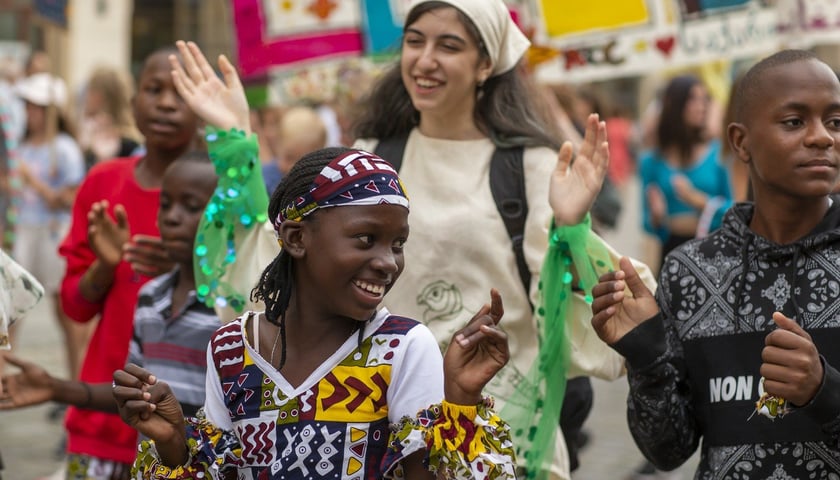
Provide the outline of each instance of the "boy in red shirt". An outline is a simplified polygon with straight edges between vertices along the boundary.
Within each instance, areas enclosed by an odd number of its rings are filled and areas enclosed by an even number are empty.
[[[150,278],[169,270],[171,266],[158,237],[156,216],[163,173],[170,164],[188,150],[196,136],[198,120],[174,89],[167,58],[173,49],[158,50],[147,57],[138,82],[138,90],[132,104],[137,126],[145,138],[146,155],[100,163],[91,170],[79,189],[74,205],[71,229],[58,250],[67,260],[67,271],[61,287],[61,300],[68,315],[76,321],[87,322],[99,315],[100,319],[87,350],[80,376],[84,383],[110,382],[113,371],[124,366],[132,333],[132,320],[139,289]],[[127,479],[136,453],[136,432],[122,422],[119,416],[70,406],[65,421],[68,434],[68,479]]]

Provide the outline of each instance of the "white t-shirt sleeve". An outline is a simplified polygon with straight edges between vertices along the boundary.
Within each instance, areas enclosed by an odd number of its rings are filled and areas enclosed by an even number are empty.
[[[443,361],[438,344],[431,332],[426,326],[419,324],[406,334],[405,341],[395,359],[392,369],[392,378],[388,391],[389,419],[391,423],[397,423],[403,416],[415,417],[417,412],[433,404],[440,403],[444,397],[444,390]]]

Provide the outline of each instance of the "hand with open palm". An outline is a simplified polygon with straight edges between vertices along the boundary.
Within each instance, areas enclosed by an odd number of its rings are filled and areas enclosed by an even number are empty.
[[[606,175],[609,162],[609,155],[605,122],[599,120],[598,114],[592,114],[587,119],[586,132],[578,153],[575,157],[571,142],[564,142],[558,155],[557,165],[552,174],[549,193],[549,202],[554,213],[555,221],[558,225],[573,225],[581,222],[594,203]]]
[[[172,78],[178,92],[192,110],[208,124],[223,130],[237,128],[251,134],[250,113],[243,86],[234,67],[224,55],[219,55],[218,64],[224,80],[219,78],[197,45],[192,42],[177,41],[176,45],[181,55],[181,61],[174,55],[170,55],[169,60],[172,67]]]
[[[2,376],[2,389],[0,389],[0,410],[13,409],[41,404],[54,399],[54,384],[53,379],[45,369],[35,364],[16,357],[7,353],[4,358],[7,363],[21,369],[18,373]]]
[[[88,238],[89,244],[94,253],[101,262],[111,268],[116,268],[123,257],[123,250],[130,237],[128,218],[125,208],[121,205],[116,205],[113,210],[114,218],[112,219],[108,213],[109,203],[106,199],[92,204],[91,208],[87,215],[88,225]]]

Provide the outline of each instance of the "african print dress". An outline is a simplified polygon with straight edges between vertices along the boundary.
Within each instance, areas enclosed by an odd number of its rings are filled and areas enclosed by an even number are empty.
[[[246,341],[246,323],[257,317],[252,311],[216,331],[208,350],[208,368],[205,417],[191,420],[187,430],[191,459],[187,465],[174,469],[160,465],[153,447],[144,441],[135,467],[134,478],[196,478],[200,471],[204,478],[223,478],[234,469],[238,479],[358,479],[401,478],[400,459],[427,446],[422,433],[435,423],[434,412],[440,417],[440,407],[426,409],[443,398],[443,364],[437,343],[427,328],[413,320],[395,316],[382,309],[366,326],[361,345],[354,334],[299,386],[293,387]],[[504,424],[487,408],[472,406],[469,433],[455,434],[456,445],[472,455],[465,464],[468,469],[476,468],[485,473],[474,478],[504,478],[497,472],[513,472],[512,448]],[[461,467],[446,459],[436,459],[444,470],[454,471]],[[485,460],[503,466],[498,468],[481,465]],[[488,424],[486,429],[473,423]]]

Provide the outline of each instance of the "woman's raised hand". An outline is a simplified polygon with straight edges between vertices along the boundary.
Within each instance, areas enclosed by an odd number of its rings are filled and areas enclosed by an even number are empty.
[[[587,119],[586,132],[578,153],[573,159],[573,146],[570,141],[564,142],[559,153],[557,165],[552,175],[549,193],[549,202],[552,208],[557,225],[573,225],[581,222],[594,203],[606,175],[609,162],[609,155],[605,122],[599,120],[598,114],[592,114]]]
[[[508,361],[510,357],[507,335],[497,326],[504,313],[501,296],[494,288],[491,292],[491,304],[483,306],[464,328],[455,333],[445,353],[444,361],[445,399],[452,403],[467,405],[474,405],[480,402],[482,389]]]
[[[172,77],[176,89],[192,110],[208,124],[223,130],[235,128],[251,133],[249,109],[244,90],[236,70],[224,55],[219,55],[218,64],[225,82],[219,78],[197,45],[193,42],[177,41],[176,45],[182,58],[183,65],[175,55],[170,55],[169,60],[172,67]]]

